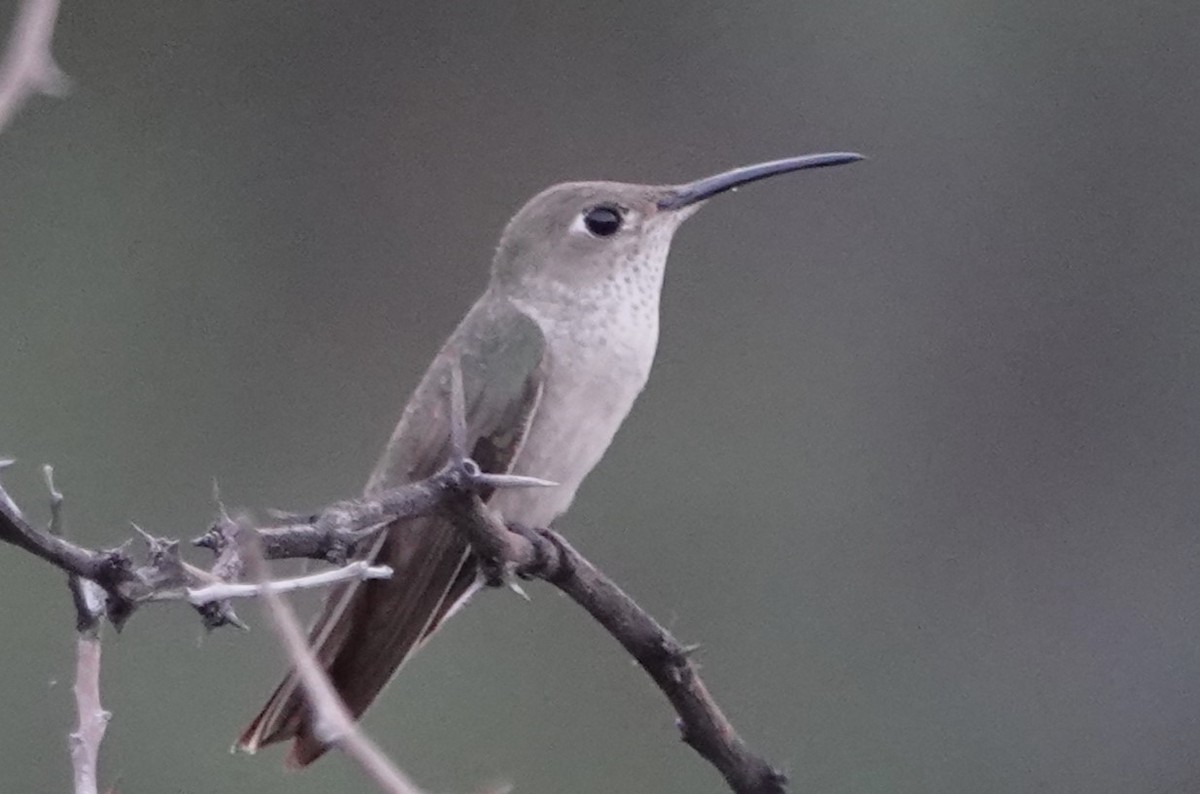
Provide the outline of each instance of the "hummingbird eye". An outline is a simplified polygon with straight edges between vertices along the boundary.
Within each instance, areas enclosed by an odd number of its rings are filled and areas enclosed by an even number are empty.
[[[617,207],[612,205],[599,205],[586,210],[583,216],[583,221],[588,232],[597,237],[607,237],[613,235],[622,227],[623,217],[621,210]]]

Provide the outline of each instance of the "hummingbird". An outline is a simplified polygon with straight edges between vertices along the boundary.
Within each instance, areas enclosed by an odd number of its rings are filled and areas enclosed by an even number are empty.
[[[496,490],[488,498],[489,507],[510,523],[546,528],[568,508],[584,478],[601,459],[647,381],[657,346],[660,296],[669,246],[678,227],[713,196],[764,178],[795,171],[846,164],[863,159],[858,153],[840,152],[793,157],[737,168],[680,185],[647,185],[610,182],[574,182],[551,186],[528,201],[507,224],[494,255],[488,286],[439,351],[410,398],[366,486],[365,497],[430,476],[445,464],[451,452],[447,394],[453,368],[460,369],[466,410],[468,451],[484,472],[522,475],[553,481],[556,487]],[[400,668],[481,585],[479,566],[462,534],[443,517],[433,516],[394,521],[374,542],[367,557],[394,570],[392,579],[344,583],[328,593],[308,638],[315,655],[353,716],[360,718]],[[242,734],[237,745],[250,753],[263,745],[293,739],[288,764],[305,767],[325,753],[293,670]]]

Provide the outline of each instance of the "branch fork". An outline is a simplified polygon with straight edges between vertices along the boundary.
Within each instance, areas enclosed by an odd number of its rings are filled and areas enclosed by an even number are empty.
[[[144,603],[165,600],[185,600],[199,611],[207,628],[242,624],[232,609],[231,599],[261,595],[304,683],[304,689],[327,741],[355,757],[386,792],[416,792],[348,716],[302,640],[280,593],[350,580],[388,577],[392,570],[362,558],[368,543],[396,520],[441,512],[449,516],[478,556],[486,584],[499,586],[516,578],[545,580],[575,600],[615,638],[649,675],[675,708],[681,739],[719,770],[735,794],[786,794],[786,776],[748,748],[712,698],[690,657],[696,648],[684,646],[554,530],[506,524],[484,501],[497,488],[554,487],[548,480],[509,474],[483,472],[466,451],[461,374],[455,369],[450,384],[451,449],[447,465],[427,479],[386,490],[370,498],[340,501],[312,515],[272,513],[273,522],[257,527],[245,516],[231,517],[222,509],[218,520],[192,544],[212,550],[217,557],[208,571],[183,561],[178,541],[156,537],[133,526],[147,548],[144,562],[134,562],[129,541],[118,548],[95,552],[30,525],[0,484],[0,540],[17,545],[69,573],[81,619],[93,641],[101,612],[118,628]],[[314,575],[273,581],[264,576],[265,560],[307,558],[328,561],[338,568]],[[80,737],[91,736],[90,746],[97,746],[103,729],[97,691],[94,701],[80,701]],[[62,497],[46,474],[51,496],[51,529],[61,525]],[[84,656],[98,668],[99,646],[85,646],[81,633],[80,680],[84,680]],[[83,755],[76,762],[77,773],[88,766]],[[238,582],[248,569],[252,583]]]

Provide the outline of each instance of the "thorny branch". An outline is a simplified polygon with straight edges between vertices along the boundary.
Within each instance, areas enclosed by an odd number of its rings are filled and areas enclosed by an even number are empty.
[[[532,479],[482,474],[473,462],[448,466],[428,479],[386,491],[378,499],[338,502],[308,517],[285,516],[287,523],[253,527],[222,514],[207,532],[192,542],[215,551],[218,559],[208,571],[182,560],[178,541],[156,537],[132,525],[147,546],[144,562],[135,562],[128,541],[117,548],[90,550],[53,533],[33,527],[0,483],[0,540],[21,547],[74,577],[94,583],[103,593],[105,614],[119,630],[137,608],[151,601],[186,600],[200,611],[206,628],[242,624],[226,601],[232,598],[259,595],[261,586],[231,584],[240,577],[243,562],[240,550],[244,532],[253,536],[268,560],[299,558],[321,559],[343,567],[338,570],[297,579],[273,581],[270,586],[281,591],[323,586],[349,578],[382,578],[390,575],[390,568],[345,562],[357,555],[365,541],[371,540],[394,518],[424,515],[439,509],[445,492],[541,483]],[[0,471],[12,464],[12,460],[0,460]]]
[[[341,563],[358,552],[358,545],[374,537],[398,511],[410,517],[439,508],[445,492],[473,492],[479,489],[543,484],[533,479],[486,476],[472,463],[447,468],[427,480],[389,491],[370,503],[341,502],[306,518],[287,516],[288,524],[256,528],[244,519],[231,519],[222,508],[220,519],[194,543],[212,549],[218,557],[209,572],[182,561],[177,542],[154,537],[134,525],[148,549],[146,562],[135,564],[127,544],[107,551],[92,551],[61,537],[63,496],[54,486],[52,468],[43,468],[51,500],[51,519],[45,531],[32,526],[0,483],[0,540],[24,548],[66,572],[77,614],[76,706],[79,724],[69,737],[76,794],[98,794],[98,752],[110,715],[101,707],[99,684],[101,649],[99,631],[101,618],[106,614],[118,629],[142,603],[163,600],[186,600],[199,610],[208,628],[226,624],[242,625],[226,602],[233,597],[262,596],[277,605],[272,620],[286,622],[291,613],[279,618],[280,593],[353,579],[387,578],[393,570],[359,559],[330,571],[291,579],[267,580],[262,574],[263,558],[311,557]],[[306,691],[328,730],[329,741],[358,761],[387,794],[421,794],[354,723],[322,672],[308,658],[308,664],[319,680],[305,680]],[[236,583],[248,562],[254,570],[254,583]],[[296,639],[302,652],[308,654],[297,632]],[[13,462],[0,460],[0,472]]]
[[[546,580],[567,594],[597,620],[643,667],[675,708],[683,740],[718,769],[736,794],[784,794],[786,776],[749,750],[710,695],[689,658],[689,650],[553,530],[504,526],[478,496],[483,489],[553,485],[536,479],[483,472],[466,454],[461,374],[454,371],[451,392],[453,457],[444,469],[428,479],[386,492],[375,499],[341,501],[312,516],[283,516],[274,524],[258,528],[224,514],[195,544],[212,549],[218,557],[209,572],[183,561],[177,541],[154,537],[133,526],[148,547],[145,561],[136,565],[126,544],[95,552],[61,537],[63,495],[55,489],[50,466],[44,471],[51,498],[51,521],[46,531],[33,528],[0,484],[0,540],[20,547],[66,572],[77,613],[77,656],[75,693],[79,724],[70,737],[76,794],[96,794],[98,751],[110,716],[99,703],[100,617],[105,614],[118,630],[139,606],[150,601],[186,600],[199,611],[207,628],[242,624],[228,602],[234,597],[263,596],[272,622],[289,652],[326,740],[357,760],[386,793],[419,794],[418,790],[355,724],[306,646],[294,616],[278,594],[294,589],[322,586],[350,578],[390,577],[392,570],[363,561],[348,563],[370,539],[396,519],[446,510],[473,545],[489,585],[501,585],[509,575]],[[50,48],[60,0],[23,0],[0,65],[0,130],[4,129],[30,95],[63,95],[69,82],[54,60]],[[312,558],[343,566],[331,572],[288,580],[267,581],[263,559]],[[255,583],[237,584],[249,561]],[[13,462],[0,459],[0,472]]]
[[[149,550],[146,561],[136,565],[126,547],[94,552],[31,526],[0,485],[0,539],[26,549],[101,592],[107,617],[118,627],[143,603],[160,600],[187,600],[199,609],[207,627],[240,623],[227,603],[229,598],[259,594],[275,605],[280,592],[357,576],[366,578],[390,575],[390,570],[361,561],[345,563],[361,554],[365,542],[396,520],[440,512],[447,513],[475,550],[488,585],[500,585],[512,576],[544,580],[564,592],[598,621],[640,664],[676,709],[682,739],[719,771],[736,794],[785,794],[787,777],[749,749],[712,698],[682,644],[557,533],[548,529],[505,525],[479,496],[493,488],[553,486],[535,478],[483,472],[466,454],[461,379],[456,371],[451,384],[452,449],[449,463],[430,478],[386,491],[376,498],[338,502],[309,517],[277,513],[277,523],[259,528],[223,513],[206,534],[193,542],[216,551],[217,559],[209,572],[182,561],[177,543],[141,532]],[[392,779],[370,743],[363,745],[341,702],[330,703],[327,679],[308,675],[304,686],[330,742],[358,759],[387,792],[412,791],[403,775]],[[275,582],[264,582],[256,555],[266,560],[300,557],[323,559],[342,567],[330,573]],[[308,654],[299,655],[290,639],[289,651],[302,675],[315,669]],[[289,613],[270,608],[286,639]],[[253,584],[236,584],[249,558]]]
[[[450,494],[447,505],[459,530],[466,535],[480,561],[489,585],[502,585],[506,571],[525,579],[537,578],[552,584],[581,606],[614,637],[651,677],[676,710],[682,739],[721,773],[735,794],[786,794],[787,776],[749,749],[710,694],[689,657],[690,652],[656,620],[555,531],[503,524],[474,491]],[[451,421],[454,428],[465,427],[460,375],[456,370],[452,376]],[[461,433],[455,429],[453,458],[462,460]]]
[[[72,763],[75,794],[98,794],[98,764],[100,747],[111,715],[103,708],[100,699],[100,680],[101,659],[100,620],[103,614],[103,593],[94,583],[72,575],[67,579],[76,609],[76,672],[73,692],[75,697],[78,722],[76,729],[68,736]],[[51,497],[51,517],[47,531],[52,535],[59,536],[63,531],[62,512],[64,497],[55,487],[52,466],[43,466],[44,478]]]
[[[69,81],[54,61],[51,51],[51,43],[60,0],[24,0],[18,10],[3,58],[0,62],[0,130],[4,129],[16,114],[26,99],[35,94],[61,96],[67,91]]]

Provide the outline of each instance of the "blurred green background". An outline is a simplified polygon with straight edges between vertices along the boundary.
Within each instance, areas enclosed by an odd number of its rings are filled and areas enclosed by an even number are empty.
[[[28,511],[46,516],[37,463],[56,463],[72,533],[92,545],[124,540],[130,519],[157,533],[190,537],[212,516],[212,477],[232,505],[305,509],[357,493],[428,359],[483,286],[492,246],[509,215],[534,191],[562,179],[681,181],[736,164],[823,149],[860,149],[870,163],[770,180],[713,202],[677,236],[663,300],[660,353],[647,392],[560,527],[685,641],[699,642],[706,679],[748,741],[789,770],[797,792],[1184,792],[1200,790],[1200,230],[1200,6],[1187,2],[500,3],[176,2],[65,3],[54,49],[76,88],[66,101],[34,100],[0,141],[0,450],[24,464],[5,479]],[[523,792],[723,791],[721,780],[677,740],[668,706],[614,643],[550,587],[531,585],[532,605],[506,592],[481,595],[392,685],[366,723],[395,759],[431,791],[466,792],[510,780]],[[243,607],[256,631],[205,636],[185,607],[150,608],[105,644],[104,697],[114,716],[103,751],[103,778],[124,794],[369,791],[360,773],[339,757],[285,776],[278,751],[248,759],[225,751],[281,673],[281,655],[255,606]],[[66,790],[73,618],[61,575],[6,547],[0,550],[0,791]],[[4,31],[16,4],[2,0]]]

